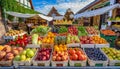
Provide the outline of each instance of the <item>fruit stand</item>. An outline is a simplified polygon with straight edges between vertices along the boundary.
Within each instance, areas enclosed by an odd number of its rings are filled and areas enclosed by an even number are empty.
[[[116,37],[109,37],[111,36],[115,36],[115,32],[114,32],[110,30],[102,30],[100,31],[91,26],[92,27],[76,26],[63,26],[55,28],[53,28],[46,26],[38,26],[38,27],[32,30],[30,34],[28,34],[18,35],[23,32],[18,32],[9,31],[11,32],[4,35],[8,35],[13,36],[17,34],[18,34],[15,38],[7,42],[5,45],[1,46],[0,47],[0,63],[1,69],[7,68],[8,66],[8,69],[15,69],[13,68],[22,69],[30,69],[49,68],[55,68],[55,69],[59,67],[60,68],[80,68],[78,69],[87,68],[92,68],[90,69],[97,68],[118,68],[115,66],[119,66],[120,61],[119,56],[120,58],[120,51],[114,48],[109,44],[111,44],[107,39],[111,38],[116,39]],[[110,36],[108,37],[106,39],[106,36]],[[6,62],[11,61],[8,63]],[[109,35],[105,35],[108,34],[109,33]],[[110,31],[112,32],[108,32],[109,31]]]

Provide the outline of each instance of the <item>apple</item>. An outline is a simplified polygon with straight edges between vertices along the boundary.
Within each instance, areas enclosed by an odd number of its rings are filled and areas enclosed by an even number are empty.
[[[58,56],[56,60],[59,61],[61,61],[62,60],[60,56]]]
[[[6,54],[6,52],[4,51],[0,51],[0,59],[4,58],[4,57]]]
[[[44,55],[44,56],[48,54],[44,51],[44,52],[41,53]]]
[[[6,56],[6,57],[8,60],[12,60],[14,57],[15,56],[11,53],[7,53]]]
[[[19,54],[19,51],[16,49],[15,48],[12,52],[15,56]]]
[[[26,55],[21,55],[20,58],[21,61],[25,61],[26,59]]]
[[[20,51],[19,52],[23,51],[23,48],[21,47],[16,48]]]
[[[27,57],[32,58],[34,56],[34,52],[32,50],[28,50],[26,53]]]
[[[20,55],[18,55],[13,59],[16,61],[20,61]]]

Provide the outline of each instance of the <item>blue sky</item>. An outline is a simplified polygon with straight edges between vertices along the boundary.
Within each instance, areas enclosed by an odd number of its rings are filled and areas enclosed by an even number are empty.
[[[78,12],[78,11],[90,3],[94,1],[95,0],[31,0],[33,1],[33,5],[35,10],[40,12],[44,14],[48,14],[48,13],[53,6],[57,9],[60,14],[64,15],[67,9],[70,8],[71,8],[74,13]]]

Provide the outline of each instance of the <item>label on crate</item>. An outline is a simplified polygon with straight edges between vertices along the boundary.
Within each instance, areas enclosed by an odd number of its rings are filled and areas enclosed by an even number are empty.
[[[115,66],[120,66],[120,63],[115,63],[114,67]]]
[[[75,63],[74,66],[79,67],[77,66],[81,66],[81,63]]]
[[[95,66],[103,66],[103,64],[101,63],[97,63],[99,64],[95,64]]]

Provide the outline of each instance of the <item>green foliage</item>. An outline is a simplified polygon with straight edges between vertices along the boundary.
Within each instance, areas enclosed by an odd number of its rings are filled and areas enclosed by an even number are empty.
[[[11,11],[16,12],[23,13],[36,14],[40,12],[38,12],[28,8],[23,7],[25,6],[20,6],[22,5],[15,0],[0,0],[0,5],[2,8],[2,14],[4,14],[4,9],[7,11]]]

